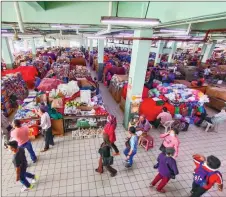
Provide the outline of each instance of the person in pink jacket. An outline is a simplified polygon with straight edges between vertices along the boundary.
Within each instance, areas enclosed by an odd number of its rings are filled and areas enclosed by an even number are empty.
[[[161,136],[159,137],[164,139],[162,144],[160,148],[161,151],[165,153],[165,149],[168,148],[174,148],[175,150],[174,158],[176,158],[178,156],[179,146],[180,142],[178,138],[179,131],[177,129],[173,129],[171,130],[166,133],[159,135]]]

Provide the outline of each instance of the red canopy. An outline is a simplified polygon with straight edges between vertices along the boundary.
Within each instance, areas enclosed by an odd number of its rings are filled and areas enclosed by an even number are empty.
[[[19,72],[21,73],[23,78],[25,82],[30,81],[35,81],[35,76],[39,75],[38,74],[36,67],[32,66],[21,66],[15,69],[6,70],[2,72],[2,76],[4,76],[8,74],[11,74]]]
[[[165,105],[157,106],[155,101],[151,98],[144,98],[143,101],[140,106],[140,114],[144,114],[149,121],[154,121],[162,110],[162,109],[164,106],[167,107],[168,111],[170,112],[173,117],[174,115],[175,110],[174,106],[168,103],[163,104]]]

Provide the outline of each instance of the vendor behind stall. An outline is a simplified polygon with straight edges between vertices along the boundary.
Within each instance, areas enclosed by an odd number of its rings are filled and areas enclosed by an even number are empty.
[[[172,115],[169,113],[167,108],[165,106],[164,108],[163,106],[162,111],[157,117],[153,124],[155,127],[155,128],[159,128],[158,127],[160,124],[161,122],[162,126],[165,122],[173,120],[172,119]]]

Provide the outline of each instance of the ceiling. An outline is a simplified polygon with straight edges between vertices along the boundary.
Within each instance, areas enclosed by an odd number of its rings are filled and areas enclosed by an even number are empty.
[[[37,2],[19,2],[20,9],[25,29],[25,33],[33,35],[38,34],[59,34],[60,28],[51,26],[62,24],[67,26],[63,28],[61,33],[65,35],[92,35],[101,30],[106,29],[107,25],[102,25],[100,21],[101,16],[108,16],[109,2],[72,2],[50,1],[41,1]],[[125,2],[119,1],[121,2],[113,2],[112,7],[112,16],[125,17],[148,18],[160,18],[161,24],[155,27],[155,33],[157,33],[160,28],[181,29],[187,30],[190,23],[191,25],[191,34],[196,35],[202,35],[209,29],[226,28],[226,2]],[[2,6],[2,29],[7,30],[8,33],[13,32],[12,25],[15,25],[18,30],[17,18],[13,3],[14,2],[1,2]],[[120,32],[133,33],[134,27],[128,26],[112,26],[111,33],[109,34],[116,34]],[[223,39],[226,35],[222,33]]]

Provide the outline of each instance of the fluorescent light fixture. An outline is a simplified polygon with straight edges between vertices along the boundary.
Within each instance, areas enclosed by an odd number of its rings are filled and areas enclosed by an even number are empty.
[[[160,32],[173,33],[182,33],[186,34],[188,32],[184,30],[178,30],[174,29],[176,30],[172,29],[160,29]]]
[[[3,29],[1,29],[1,32],[5,32],[3,33],[9,32],[7,30]]]
[[[66,29],[74,29],[83,28],[87,28],[90,26],[86,25],[65,25],[55,24],[50,26],[53,28]]]
[[[91,36],[86,38],[91,39],[106,39],[106,37],[102,37],[98,36],[100,37],[96,36]]]
[[[128,25],[126,26],[130,25],[145,26],[152,26],[157,25],[161,22],[160,21],[159,19],[150,18],[146,19],[138,18],[122,17],[112,17],[105,16],[101,17],[101,23],[104,24],[110,25],[108,24],[115,25]]]

